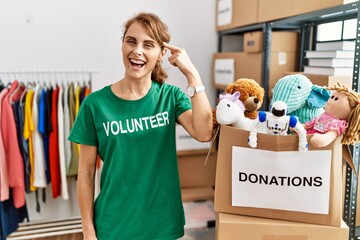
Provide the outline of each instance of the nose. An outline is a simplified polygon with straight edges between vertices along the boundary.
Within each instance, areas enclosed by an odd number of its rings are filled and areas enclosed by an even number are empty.
[[[256,105],[259,101],[259,99],[258,98],[254,98],[254,103],[256,103]]]
[[[143,49],[141,45],[140,44],[136,45],[136,46],[133,51],[133,53],[137,56],[138,56],[142,55],[143,51]]]

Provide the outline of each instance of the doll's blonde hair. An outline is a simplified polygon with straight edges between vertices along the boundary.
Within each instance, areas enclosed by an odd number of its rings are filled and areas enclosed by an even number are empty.
[[[351,110],[350,114],[347,121],[348,122],[348,126],[343,136],[341,143],[347,145],[349,145],[359,141],[360,135],[360,123],[359,119],[360,113],[360,94],[350,89],[346,86],[341,84],[342,83],[337,82],[337,84],[331,87],[326,88],[329,90],[334,90],[344,94],[348,97],[349,103]]]

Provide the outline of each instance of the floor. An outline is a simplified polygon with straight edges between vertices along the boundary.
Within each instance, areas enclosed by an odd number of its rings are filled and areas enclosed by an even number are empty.
[[[199,228],[189,229],[185,230],[185,236],[180,239],[181,240],[215,240],[215,228],[213,227],[209,228]]]
[[[213,202],[209,201],[203,201],[199,202],[194,202],[184,203],[184,208],[186,220],[185,233],[184,237],[183,237],[178,240],[215,240],[215,214],[214,210]]]

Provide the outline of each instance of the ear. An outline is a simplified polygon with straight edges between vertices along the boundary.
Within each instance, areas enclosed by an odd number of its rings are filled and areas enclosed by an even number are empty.
[[[162,49],[158,57],[158,61],[161,61],[165,55],[167,50],[165,47],[164,49]]]
[[[331,95],[331,91],[328,90],[323,87],[318,86],[313,84],[311,92],[307,100],[307,104],[310,108],[314,109],[316,108],[320,108],[324,107]]]
[[[241,92],[237,91],[232,95],[233,97],[234,102],[239,99],[240,95],[240,93]]]

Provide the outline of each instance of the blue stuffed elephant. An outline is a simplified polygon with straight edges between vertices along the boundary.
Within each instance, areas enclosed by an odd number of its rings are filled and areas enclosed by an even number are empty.
[[[306,76],[299,74],[295,74],[293,75],[288,75],[278,80],[274,88],[272,102],[278,101],[282,101],[286,103],[288,107],[287,115],[294,115],[298,117],[301,123],[307,122],[324,112],[323,108],[331,95],[331,92],[323,87],[318,86],[313,84]]]

